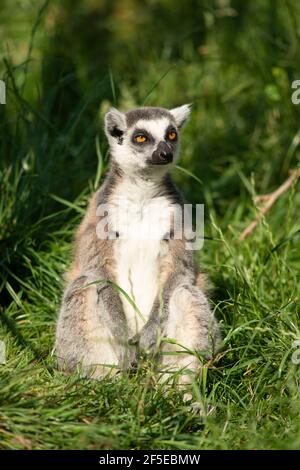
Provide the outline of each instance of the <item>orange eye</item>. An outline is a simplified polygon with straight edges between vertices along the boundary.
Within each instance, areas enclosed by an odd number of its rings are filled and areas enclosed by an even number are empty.
[[[174,131],[170,131],[168,134],[168,139],[172,141],[174,141],[177,137],[177,133]]]
[[[135,136],[135,141],[139,143],[143,143],[147,140],[146,136],[141,134],[142,135],[139,135]]]

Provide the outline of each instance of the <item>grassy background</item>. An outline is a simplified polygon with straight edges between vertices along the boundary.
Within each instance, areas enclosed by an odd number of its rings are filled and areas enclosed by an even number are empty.
[[[260,0],[187,0],[181,3],[170,0],[64,0],[58,1],[0,0],[0,77],[7,83],[7,105],[0,105],[0,337],[7,345],[7,364],[0,366],[0,449],[106,448],[183,449],[217,449],[300,448],[300,425],[299,366],[292,364],[293,341],[299,338],[300,196],[296,184],[280,198],[250,237],[240,244],[237,237],[257,214],[252,195],[271,192],[287,178],[289,169],[299,167],[300,107],[291,103],[291,81],[300,78],[300,4],[294,0]],[[207,241],[198,256],[200,265],[207,271],[213,282],[212,305],[222,326],[225,347],[216,361],[205,365],[194,389],[205,411],[211,404],[215,411],[202,419],[192,415],[174,388],[166,392],[156,383],[151,363],[141,363],[137,373],[122,376],[113,384],[109,379],[99,383],[82,381],[75,375],[67,377],[57,371],[51,354],[57,311],[63,286],[61,275],[69,263],[72,234],[84,211],[88,198],[107,169],[107,148],[102,129],[103,114],[112,103],[125,110],[143,103],[171,107],[187,102],[194,102],[192,117],[184,132],[181,166],[194,174],[202,183],[178,170],[174,170],[174,177],[187,198],[193,202],[205,202]]]

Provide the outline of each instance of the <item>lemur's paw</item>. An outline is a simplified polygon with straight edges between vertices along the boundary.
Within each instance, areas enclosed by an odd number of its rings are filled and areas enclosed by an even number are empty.
[[[154,353],[156,350],[157,345],[156,338],[156,331],[154,332],[152,328],[148,328],[146,329],[142,329],[139,341],[139,348],[143,351],[147,353]]]
[[[204,405],[201,401],[192,401],[193,397],[191,393],[185,393],[183,397],[183,401],[187,403],[188,411],[195,415],[197,415],[201,418],[205,418],[210,415],[214,413],[215,409],[214,405],[208,404]]]

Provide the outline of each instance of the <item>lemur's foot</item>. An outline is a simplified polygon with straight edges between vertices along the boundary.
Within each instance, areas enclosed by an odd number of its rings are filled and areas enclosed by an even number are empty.
[[[210,415],[213,414],[216,408],[213,405],[209,404],[204,405],[201,401],[192,401],[194,396],[190,393],[185,393],[183,397],[183,402],[187,402],[188,410],[193,414],[197,415],[202,418],[205,418]]]

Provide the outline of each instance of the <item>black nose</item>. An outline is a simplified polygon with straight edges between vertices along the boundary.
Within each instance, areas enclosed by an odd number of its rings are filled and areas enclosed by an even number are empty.
[[[171,163],[173,159],[173,152],[172,150],[167,143],[162,141],[158,144],[157,149],[153,152],[152,157],[152,163],[155,164],[161,164],[159,165]]]

